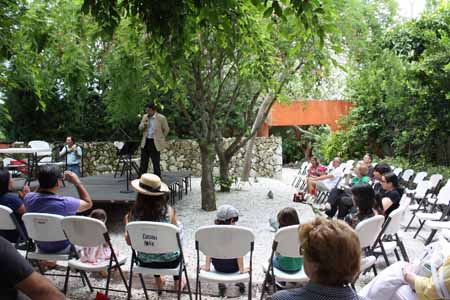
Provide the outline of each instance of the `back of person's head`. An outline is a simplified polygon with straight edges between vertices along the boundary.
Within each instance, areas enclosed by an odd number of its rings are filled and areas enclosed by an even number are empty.
[[[166,217],[168,212],[167,199],[167,194],[157,195],[150,195],[139,193],[137,193],[136,201],[130,212],[130,217],[137,218],[141,221],[156,221],[154,222],[163,221]]]
[[[3,168],[0,168],[0,196],[9,192],[9,185],[10,175],[7,169]]]
[[[107,215],[105,210],[101,209],[93,209],[89,215],[89,217],[99,220],[105,223],[106,223],[107,219]]]
[[[397,175],[396,176],[393,172],[390,172],[383,174],[383,176],[387,183],[392,183],[393,187],[398,188],[399,186],[399,181]]]
[[[40,188],[43,189],[50,189],[58,185],[58,179],[63,177],[62,173],[57,166],[51,165],[44,165],[39,167],[38,171],[38,175],[37,175]]]
[[[299,218],[297,212],[294,208],[290,207],[285,207],[287,208],[284,208],[278,213],[277,218],[279,225],[280,228],[293,225],[300,224]]]
[[[357,206],[360,213],[367,214],[371,213],[373,208],[374,208],[375,202],[375,194],[374,189],[370,186],[372,185],[365,183],[361,183],[363,184],[357,184],[353,186],[352,185],[351,192],[352,192],[353,200],[354,201],[356,206]]]
[[[313,221],[299,226],[300,254],[304,254],[305,264],[310,263],[317,279],[316,283],[327,286],[334,286],[336,287],[351,283],[359,272],[360,268],[361,251],[358,237],[352,228],[347,224],[340,220],[330,220],[323,218],[317,218]]]
[[[392,172],[391,168],[388,164],[384,163],[378,163],[374,168],[374,172],[377,172],[381,174],[382,175],[387,173]]]
[[[359,170],[359,172],[361,176],[367,176],[368,172],[369,169],[367,164],[362,161],[361,161],[359,162],[358,163],[357,167]]]
[[[239,218],[239,211],[234,207],[230,205],[222,205],[217,209],[215,224],[218,225],[229,225],[237,222]]]

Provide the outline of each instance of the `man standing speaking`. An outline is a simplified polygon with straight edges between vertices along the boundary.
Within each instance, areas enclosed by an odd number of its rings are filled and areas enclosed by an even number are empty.
[[[146,105],[146,113],[143,117],[138,127],[140,131],[143,131],[141,146],[140,175],[147,173],[149,158],[151,158],[153,166],[153,173],[161,178],[160,157],[160,153],[167,145],[165,138],[170,130],[165,116],[157,112],[157,107],[151,103]]]

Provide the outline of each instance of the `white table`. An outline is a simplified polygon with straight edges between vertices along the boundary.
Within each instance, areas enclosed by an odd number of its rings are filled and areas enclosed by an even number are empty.
[[[31,182],[33,170],[37,169],[37,162],[38,162],[37,158],[39,153],[42,153],[51,151],[50,149],[46,148],[3,148],[5,149],[0,149],[0,154],[26,154],[28,157],[27,164],[28,172],[27,177],[27,181],[25,182]]]

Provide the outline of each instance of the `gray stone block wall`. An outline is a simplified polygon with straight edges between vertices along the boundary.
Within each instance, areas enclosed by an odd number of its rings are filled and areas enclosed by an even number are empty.
[[[201,175],[201,164],[199,148],[197,142],[193,140],[168,140],[169,146],[161,154],[161,166],[163,171],[175,171],[183,169],[190,169],[196,177]],[[256,140],[252,162],[252,167],[251,176],[280,178],[282,169],[282,142],[281,137],[273,137],[266,138],[257,138]],[[117,160],[116,150],[112,142],[84,142],[79,144],[84,148],[83,169],[84,176],[114,172],[116,166]],[[242,148],[233,158],[231,164],[231,174],[239,177],[242,171],[245,148]],[[218,160],[216,157],[214,172],[215,176],[219,175]],[[225,142],[230,143],[232,139],[229,139]],[[134,157],[140,157],[139,153]],[[149,169],[151,171],[151,164]]]

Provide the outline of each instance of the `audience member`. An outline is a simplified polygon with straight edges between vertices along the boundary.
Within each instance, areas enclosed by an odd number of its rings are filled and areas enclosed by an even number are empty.
[[[381,197],[381,202],[376,203],[379,211],[383,213],[386,217],[394,210],[400,206],[400,202],[403,192],[403,188],[399,187],[398,177],[394,173],[390,172],[383,175],[381,181],[382,187],[384,192],[382,192]]]
[[[124,217],[125,226],[128,222],[139,221],[148,221],[166,223],[177,225],[175,210],[167,204],[167,194],[169,190],[168,186],[156,175],[148,173],[143,173],[139,179],[133,180],[131,184],[133,189],[137,192],[137,196],[136,201],[128,214]],[[176,268],[180,263],[180,253],[178,251],[167,253],[149,253],[137,252],[137,261],[140,266],[157,269],[170,268]],[[166,280],[159,275],[154,275],[155,280],[158,290],[162,289]],[[180,279],[177,275],[173,276],[176,290],[180,284]],[[127,233],[125,233],[125,238],[129,246],[131,243]],[[184,277],[181,280],[182,289],[184,288],[185,282]]]
[[[334,205],[330,205],[331,209],[325,213],[331,218],[332,218],[338,209],[337,219],[343,219],[348,214],[350,210],[353,206],[352,195],[351,187],[358,184],[369,183],[369,178],[367,175],[368,170],[367,166],[363,161],[358,162],[354,171],[356,176],[352,178],[350,183],[350,187],[345,187],[339,194],[340,196],[335,199]]]
[[[448,257],[438,269],[436,279],[431,275],[427,277],[417,275],[412,265],[403,261],[397,262],[389,266],[385,269],[360,290],[359,294],[372,300],[427,300],[450,299],[442,289],[447,289],[447,294],[450,287],[450,260]]]
[[[228,259],[223,259],[213,258],[206,255],[205,263],[201,268],[206,271],[210,271],[210,266],[212,262],[214,268],[217,272],[226,273],[234,273],[238,272],[243,273],[250,271],[244,267],[244,259],[243,257]],[[218,225],[235,225],[239,218],[239,213],[237,209],[230,205],[222,205],[217,209],[215,224]],[[219,283],[219,293],[221,297],[224,297],[226,289],[226,287],[223,283]],[[240,282],[235,285],[239,287],[241,293],[245,293],[245,287],[244,283]]]
[[[392,172],[391,168],[388,164],[384,163],[379,163],[381,164],[377,164],[374,168],[373,177],[374,183],[373,187],[375,192],[376,198],[376,200],[381,199],[380,196],[383,191],[383,189],[381,183],[382,176],[387,173]]]
[[[88,210],[92,207],[92,201],[90,196],[76,174],[70,171],[66,171],[62,174],[57,167],[52,165],[39,166],[38,175],[39,189],[35,192],[29,192],[24,198],[25,207],[27,212],[44,213],[54,214],[64,216],[70,216],[74,215],[78,212],[82,212]],[[69,249],[70,244],[68,240],[53,242],[35,242],[40,250],[47,253],[55,253]],[[67,181],[75,186],[79,195],[80,199],[68,196],[57,195],[62,184],[63,177]]]
[[[311,157],[310,162],[310,166],[308,170],[308,177],[316,177],[320,176],[323,171],[323,170],[325,167],[321,165],[319,159],[316,157]]]
[[[111,256],[111,250],[108,244],[106,243],[101,246],[93,247],[83,247],[80,251],[80,261],[85,263],[94,264],[94,265],[105,261],[109,261]],[[94,209],[89,215],[89,217],[102,221],[105,224],[107,220],[107,215],[104,209]],[[105,272],[100,274],[105,275]],[[114,252],[118,255],[117,251]]]
[[[354,205],[350,211],[344,219],[352,228],[355,228],[359,222],[374,216],[378,213],[374,210],[375,200],[375,194],[373,189],[370,185],[366,183],[353,185],[351,189],[352,194],[352,198]]]
[[[35,271],[31,265],[7,240],[0,236],[0,262],[2,269],[0,283],[0,299],[5,300],[10,300],[23,299],[23,296],[18,296],[21,292],[33,300],[56,300],[65,299],[65,296],[44,277]]]
[[[327,174],[324,174],[317,177],[311,177],[307,179],[308,191],[310,194],[314,194],[314,190],[317,189],[325,191],[330,191],[336,186],[340,179],[343,175],[343,169],[341,166],[341,159],[337,157],[333,159],[333,167],[334,169]]]
[[[13,189],[13,181],[7,169],[0,168],[0,205],[8,207],[12,210],[20,228],[19,229],[26,235],[26,231],[24,225],[22,221],[22,215],[26,212],[25,207],[22,201],[23,196],[27,194],[30,190],[28,185],[24,186],[21,193],[18,195],[14,193],[11,193]],[[26,242],[19,240],[20,236],[19,232],[16,230],[1,230],[0,235],[7,239],[9,241],[13,243],[20,242]]]
[[[302,258],[296,257],[290,257],[282,256],[278,253],[275,253],[275,255],[273,258],[273,266],[278,269],[282,270],[283,272],[290,273],[295,273],[302,269]],[[281,229],[281,228],[293,225],[299,225],[300,223],[299,218],[297,212],[294,208],[290,207],[286,207],[279,212],[277,216],[278,224],[279,224],[278,228]]]
[[[67,167],[68,170],[74,172],[77,176],[81,176],[80,162],[81,164],[82,151],[81,147],[75,144],[75,140],[72,136],[68,136],[66,139],[66,144],[60,152],[59,155],[61,157],[65,155],[66,155],[66,159]]]
[[[372,158],[371,154],[367,153],[366,153],[363,158],[363,162],[367,165],[368,169],[367,177],[368,176],[371,180],[373,177],[374,167],[372,165]]]
[[[360,259],[361,251],[358,238],[356,234],[345,222],[338,220],[329,220],[322,218],[317,218],[309,223],[301,225],[299,229],[299,238],[301,242],[300,252],[304,257],[304,266],[305,272],[310,280],[308,284],[302,288],[290,290],[283,290],[275,293],[272,297],[273,300],[309,300],[320,299],[325,300],[338,299],[355,300],[360,298],[350,286],[359,272],[360,268]]]

